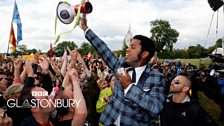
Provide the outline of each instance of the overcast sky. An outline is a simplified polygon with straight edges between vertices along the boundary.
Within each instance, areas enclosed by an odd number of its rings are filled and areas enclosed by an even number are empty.
[[[142,34],[150,37],[150,21],[161,19],[169,21],[171,27],[177,30],[180,34],[177,43],[173,46],[176,48],[184,48],[190,45],[195,45],[200,44],[207,47],[215,44],[216,38],[220,38],[224,36],[223,32],[224,26],[223,22],[224,18],[223,8],[219,10],[218,19],[218,34],[216,34],[217,16],[217,11],[215,14],[209,35],[207,38],[207,34],[210,22],[213,12],[208,3],[207,0],[90,0],[93,6],[93,12],[87,16],[88,21],[88,25],[101,39],[105,40],[109,47],[113,50],[118,50],[122,48],[122,44],[124,37],[128,30],[129,24],[130,24],[133,35]],[[55,23],[56,9],[59,0],[17,0],[17,3],[23,27],[23,40],[18,44],[25,44],[30,49],[34,48],[36,49],[40,49],[44,52],[49,50],[49,43],[55,41],[54,27]],[[0,52],[6,52],[7,48],[10,30],[10,23],[12,19],[14,0],[0,0]],[[83,31],[78,26],[73,32],[62,36],[63,37],[59,40],[74,41],[79,47],[83,41],[87,41],[84,37]],[[60,33],[71,29],[74,25],[66,25],[58,21],[57,28],[58,33]],[[73,5],[79,4],[80,0],[66,0]]]

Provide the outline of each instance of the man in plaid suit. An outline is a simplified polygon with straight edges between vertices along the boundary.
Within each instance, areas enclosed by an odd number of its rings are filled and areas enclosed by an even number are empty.
[[[154,117],[163,109],[164,95],[165,80],[164,75],[158,72],[151,70],[148,63],[154,54],[155,50],[155,46],[152,40],[144,36],[140,35],[136,35],[131,42],[129,47],[126,50],[126,54],[125,58],[118,59],[120,58],[114,56],[112,52],[107,46],[92,30],[88,28],[85,18],[81,18],[80,27],[84,30],[86,39],[89,41],[96,50],[102,57],[109,67],[116,75],[115,80],[114,91],[107,106],[104,111],[101,115],[100,120],[106,126],[110,125],[127,126],[150,126],[150,120]],[[123,75],[118,72],[118,69],[122,67],[132,67],[133,71],[129,71],[125,70]],[[135,78],[135,81],[132,79]]]

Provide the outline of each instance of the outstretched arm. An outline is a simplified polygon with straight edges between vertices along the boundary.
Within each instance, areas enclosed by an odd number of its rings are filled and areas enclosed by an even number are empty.
[[[114,71],[115,74],[118,68],[118,63],[119,65],[118,59],[107,46],[93,31],[88,28],[86,19],[85,18],[81,18],[80,24],[81,30],[82,28],[85,33],[85,36],[86,38],[91,44],[95,49],[101,56],[105,62],[109,67],[110,69]]]
[[[87,109],[85,100],[82,94],[82,92],[79,85],[78,73],[76,69],[72,68],[74,69],[72,69],[68,71],[68,75],[71,81],[72,81],[73,89],[73,99],[79,104],[75,104],[74,110],[75,109],[73,118],[72,122],[72,126],[83,126],[85,122],[87,115]]]

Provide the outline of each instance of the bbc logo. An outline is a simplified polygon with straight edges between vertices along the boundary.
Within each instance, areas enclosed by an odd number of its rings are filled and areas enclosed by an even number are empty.
[[[48,96],[48,92],[46,91],[32,91],[32,96]]]

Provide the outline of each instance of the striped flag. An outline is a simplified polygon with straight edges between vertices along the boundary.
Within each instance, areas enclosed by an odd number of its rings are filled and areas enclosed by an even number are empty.
[[[10,32],[9,43],[13,44],[12,45],[12,52],[13,54],[16,50],[16,40],[13,27],[13,25],[11,22],[11,28]]]
[[[18,42],[22,40],[22,25],[19,12],[16,1],[15,1],[13,13],[12,21],[17,24],[17,45],[18,43]]]

